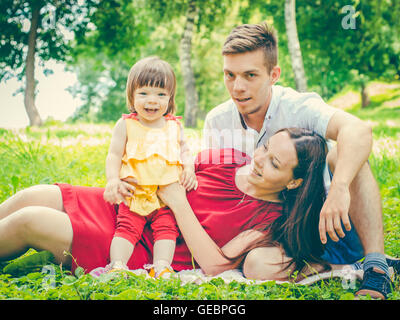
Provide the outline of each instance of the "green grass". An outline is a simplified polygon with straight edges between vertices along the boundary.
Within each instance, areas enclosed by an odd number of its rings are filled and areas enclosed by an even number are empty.
[[[208,283],[182,285],[179,279],[159,280],[147,279],[143,276],[131,275],[126,278],[118,275],[112,279],[104,278],[96,279],[79,271],[74,276],[65,268],[51,264],[54,274],[38,270],[25,275],[13,276],[0,272],[0,299],[86,300],[91,299],[164,299],[168,300],[205,299],[238,299],[242,300],[263,299],[346,300],[354,298],[354,290],[344,288],[340,279],[325,280],[308,286],[301,286],[290,283],[284,284],[269,282],[248,285],[234,281],[228,284],[224,283],[222,279],[215,279]],[[73,125],[54,122],[40,128],[32,128],[15,131],[0,129],[0,203],[17,191],[36,184],[62,182],[70,183],[75,185],[104,186],[106,182],[104,168],[112,128],[112,124],[79,124]],[[388,90],[372,97],[371,107],[361,110],[358,103],[347,110],[373,125],[374,142],[374,151],[370,158],[371,167],[378,182],[382,197],[385,234],[385,249],[388,254],[400,257],[400,225],[399,221],[400,203],[400,107],[395,104],[386,105],[386,101],[395,101],[400,95],[400,88]],[[185,131],[195,152],[200,148],[198,141],[201,130],[189,129]],[[394,290],[389,299],[400,300],[399,278],[394,280]],[[1,270],[6,263],[0,263]]]
[[[56,270],[54,277],[50,279],[47,273],[41,272],[33,272],[17,278],[13,278],[5,274],[0,275],[0,298],[5,299],[83,300],[93,299],[98,300],[123,300],[127,299],[176,300],[254,300],[258,299],[269,300],[293,300],[318,300],[322,299],[339,300],[355,299],[352,290],[344,290],[340,280],[332,280],[309,286],[301,286],[291,283],[277,284],[273,281],[250,285],[233,281],[226,284],[220,277],[199,285],[191,283],[183,285],[177,278],[167,280],[163,279],[156,280],[134,275],[126,277],[121,276],[95,278],[87,274],[76,276],[69,275],[57,266],[55,266]]]

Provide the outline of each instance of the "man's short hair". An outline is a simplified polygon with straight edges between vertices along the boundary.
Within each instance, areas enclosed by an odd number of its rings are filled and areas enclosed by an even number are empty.
[[[235,27],[228,36],[223,46],[222,53],[224,55],[236,54],[240,53],[251,52],[260,49],[264,51],[265,58],[265,62],[268,72],[271,72],[272,68],[278,64],[278,42],[275,30],[264,22],[259,24],[246,24]]]

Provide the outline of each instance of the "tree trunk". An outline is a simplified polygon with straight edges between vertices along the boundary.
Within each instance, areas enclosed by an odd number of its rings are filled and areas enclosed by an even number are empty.
[[[35,80],[34,76],[36,44],[38,24],[39,20],[40,12],[40,6],[33,2],[31,24],[29,32],[28,43],[28,48],[26,60],[26,85],[24,101],[25,106],[30,122],[30,126],[39,126],[42,124],[42,120],[36,108],[35,103]]]
[[[370,99],[367,91],[366,84],[367,83],[362,82],[361,85],[361,107],[363,108],[367,107],[370,103]]]
[[[307,81],[304,69],[300,46],[298,36],[296,23],[295,6],[295,0],[285,0],[285,20],[286,30],[288,41],[288,46],[291,58],[292,69],[294,74],[296,89],[301,92],[307,91]]]
[[[197,15],[196,0],[190,0],[189,5],[186,16],[186,21],[182,38],[180,44],[180,61],[181,65],[184,84],[185,94],[185,101],[184,122],[186,127],[196,127],[196,119],[198,108],[198,95],[196,90],[195,79],[193,69],[191,65],[191,53],[192,39],[195,19]]]

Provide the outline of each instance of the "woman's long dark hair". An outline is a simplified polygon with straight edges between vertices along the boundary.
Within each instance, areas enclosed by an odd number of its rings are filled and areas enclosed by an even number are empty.
[[[319,218],[322,207],[326,198],[326,193],[324,183],[324,173],[327,151],[327,146],[325,140],[319,135],[314,132],[305,129],[293,128],[279,130],[287,132],[294,144],[297,153],[298,165],[294,168],[293,173],[295,179],[302,178],[303,182],[298,188],[289,190],[287,189],[281,192],[281,197],[283,201],[283,214],[271,225],[270,234],[271,240],[280,244],[283,248],[287,256],[292,259],[287,268],[294,263],[296,270],[300,271],[305,267],[306,263],[314,263],[325,264],[321,258],[324,248],[319,235]]]
[[[299,164],[293,170],[294,179],[300,178],[304,180],[301,185],[295,189],[282,191],[280,196],[283,203],[283,210],[282,215],[271,224],[261,231],[267,231],[264,238],[252,244],[239,255],[233,258],[229,258],[235,267],[241,264],[249,251],[258,247],[264,247],[279,246],[283,248],[287,256],[291,259],[284,269],[287,270],[294,264],[294,268],[291,272],[303,270],[307,263],[315,263],[324,265],[325,268],[330,268],[321,258],[324,248],[319,236],[319,215],[326,197],[323,175],[326,161],[326,157],[328,149],[325,141],[321,136],[314,132],[306,129],[296,128],[281,129],[277,132],[287,132],[295,147]]]

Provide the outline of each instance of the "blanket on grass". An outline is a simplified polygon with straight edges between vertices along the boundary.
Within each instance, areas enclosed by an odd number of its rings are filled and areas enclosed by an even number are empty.
[[[272,280],[254,280],[246,278],[240,270],[236,269],[227,271],[215,276],[208,276],[203,273],[201,269],[195,269],[191,270],[185,270],[171,274],[171,277],[179,278],[183,286],[188,283],[200,284],[211,281],[213,279],[221,278],[225,283],[229,283],[233,281],[249,284],[259,284]],[[363,270],[354,270],[350,267],[344,267],[344,268],[321,273],[317,273],[307,277],[295,283],[299,285],[308,285],[322,280],[326,280],[336,278],[341,278],[343,282],[348,283],[357,279],[361,280],[363,276]],[[103,268],[96,268],[89,273],[95,277],[100,277],[106,273]],[[138,269],[136,270],[129,270],[128,273],[132,273],[138,275],[145,275],[146,278],[150,278],[146,269]],[[283,283],[289,283],[289,281],[274,281],[278,284]]]

